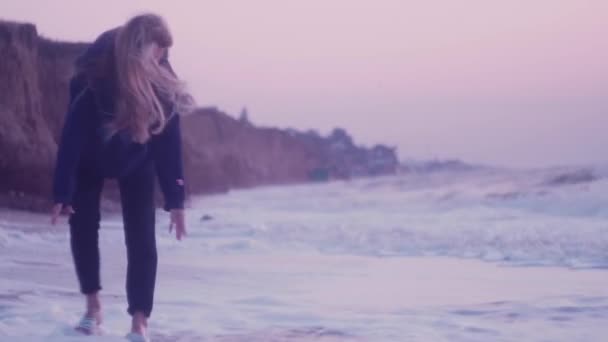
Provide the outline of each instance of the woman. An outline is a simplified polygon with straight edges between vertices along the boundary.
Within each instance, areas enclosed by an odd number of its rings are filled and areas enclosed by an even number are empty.
[[[69,219],[72,253],[81,291],[86,296],[86,312],[76,329],[85,334],[96,334],[102,321],[99,294],[101,289],[98,238],[100,215],[100,196],[105,178],[116,178],[119,185],[128,258],[126,287],[129,313],[132,317],[132,331],[127,337],[133,341],[147,341],[147,320],[152,311],[157,264],[155,233],[154,177],[156,173],[166,202],[164,208],[171,213],[170,232],[174,226],[178,241],[186,234],[183,209],[184,195],[181,153],[181,141],[178,111],[188,110],[192,105],[191,98],[170,68],[166,58],[173,39],[162,17],[149,14],[134,17],[123,26],[106,32],[99,37],[77,61],[77,72],[70,85],[71,101],[60,141],[54,178],[52,224],[61,213],[71,214]]]

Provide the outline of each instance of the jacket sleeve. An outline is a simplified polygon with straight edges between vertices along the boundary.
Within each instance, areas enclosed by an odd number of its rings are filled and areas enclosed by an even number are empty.
[[[172,209],[183,209],[184,205],[185,197],[183,174],[182,149],[180,118],[179,114],[174,114],[169,120],[163,131],[152,139],[150,143],[153,157],[160,187],[164,197],[165,203],[164,208],[167,212]]]
[[[87,88],[83,88],[76,95],[71,88],[72,97],[65,120],[58,148],[53,183],[53,198],[55,203],[71,204],[74,188],[76,173],[86,137],[89,134],[88,127],[91,120],[87,120],[87,116],[95,109],[94,94]]]

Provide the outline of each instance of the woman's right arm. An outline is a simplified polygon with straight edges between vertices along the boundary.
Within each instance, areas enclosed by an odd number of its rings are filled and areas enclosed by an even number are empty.
[[[53,199],[56,204],[70,205],[74,189],[75,178],[78,165],[87,135],[90,134],[88,127],[92,121],[92,113],[95,109],[95,102],[94,95],[89,88],[84,88],[76,94],[73,94],[65,120],[58,148],[53,185]]]

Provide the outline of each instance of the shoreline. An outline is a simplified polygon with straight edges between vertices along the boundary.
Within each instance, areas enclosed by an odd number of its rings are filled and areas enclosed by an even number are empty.
[[[570,341],[582,336],[600,337],[608,332],[600,322],[608,318],[608,272],[603,269],[571,269],[563,267],[520,267],[473,259],[425,256],[386,257],[323,253],[313,249],[289,249],[279,244],[250,249],[224,248],[238,245],[243,237],[198,235],[196,233],[179,243],[160,228],[158,232],[159,260],[157,290],[152,335],[176,341],[185,336],[194,340],[227,341],[394,341],[468,341],[487,340],[508,341],[535,340]],[[0,209],[0,235],[0,275],[0,339],[4,336],[27,341],[70,341],[61,329],[68,329],[78,318],[82,304],[73,270],[65,221],[51,229],[47,215]],[[119,336],[128,329],[128,316],[125,311],[124,279],[126,266],[125,250],[119,216],[107,220],[100,234],[100,248],[102,255],[102,298],[106,314],[105,325],[110,336]],[[36,327],[35,337],[31,335],[30,327]]]

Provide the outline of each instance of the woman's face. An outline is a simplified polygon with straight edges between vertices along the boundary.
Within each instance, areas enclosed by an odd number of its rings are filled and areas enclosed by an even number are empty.
[[[156,61],[160,62],[161,60],[165,55],[167,49],[159,46],[158,44],[152,44],[153,48],[152,47],[152,52],[153,56]]]

